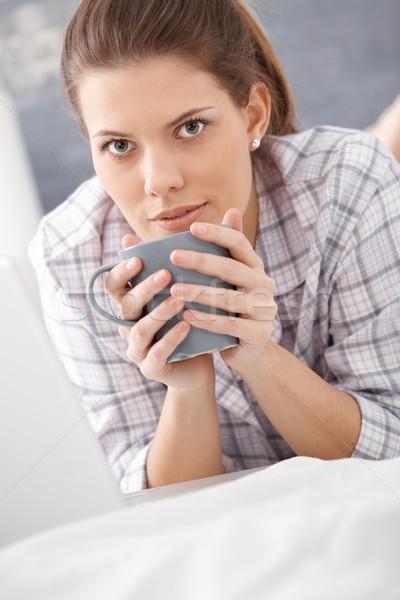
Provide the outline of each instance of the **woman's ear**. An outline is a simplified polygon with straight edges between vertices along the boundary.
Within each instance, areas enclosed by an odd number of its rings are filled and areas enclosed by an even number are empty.
[[[269,93],[265,85],[257,83],[252,85],[250,92],[248,103],[244,110],[247,121],[247,129],[250,140],[261,139],[265,134],[268,128],[271,112],[271,101]]]

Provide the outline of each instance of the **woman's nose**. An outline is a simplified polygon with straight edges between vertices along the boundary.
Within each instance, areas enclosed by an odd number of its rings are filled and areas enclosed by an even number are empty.
[[[146,195],[164,197],[168,192],[182,189],[184,184],[181,172],[180,167],[177,163],[176,158],[171,153],[165,152],[157,152],[153,151],[147,153],[144,159],[144,187]]]

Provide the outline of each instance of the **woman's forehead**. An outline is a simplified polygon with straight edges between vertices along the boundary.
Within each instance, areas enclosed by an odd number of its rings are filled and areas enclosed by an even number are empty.
[[[177,57],[168,56],[162,57],[151,58],[144,61],[132,62],[131,61],[124,65],[94,68],[83,71],[79,79],[80,89],[88,82],[92,84],[96,82],[100,85],[109,84],[129,84],[130,82],[138,88],[143,83],[154,86],[161,85],[173,80],[176,85],[179,79],[179,83],[191,85],[195,82],[202,83],[209,86],[218,86],[218,83],[214,76],[206,70],[192,64],[187,60]]]
[[[124,120],[124,116],[140,115],[143,120],[157,114],[166,122],[175,120],[181,113],[199,108],[222,106],[229,101],[229,95],[223,90],[209,73],[193,67],[186,62],[173,59],[164,58],[150,60],[145,62],[112,69],[91,71],[83,75],[80,84],[79,94],[82,113],[85,121],[90,125],[101,114],[107,112],[109,120]]]

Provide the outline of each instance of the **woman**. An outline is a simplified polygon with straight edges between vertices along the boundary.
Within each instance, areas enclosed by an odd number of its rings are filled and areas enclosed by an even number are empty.
[[[124,492],[269,464],[300,454],[329,459],[353,456],[378,459],[400,455],[399,274],[400,181],[398,165],[374,137],[362,132],[323,126],[297,134],[292,99],[283,72],[266,37],[242,0],[167,0],[84,0],[67,29],[61,67],[69,98],[90,146],[97,177],[83,184],[64,204],[45,217],[30,251],[41,286],[43,305],[50,332]],[[88,310],[84,297],[85,282],[95,267],[115,260],[119,248],[191,228],[193,235],[228,247],[232,260],[174,251],[171,258],[175,263],[221,277],[238,287],[236,292],[214,298],[208,290],[174,284],[170,297],[148,317],[140,313],[148,299],[168,285],[170,274],[166,269],[131,289],[127,282],[141,270],[140,261],[127,261],[112,269],[105,283],[115,313],[139,322],[130,330],[99,319]],[[232,333],[240,339],[237,347],[177,363],[166,363],[170,352],[187,336],[190,326]],[[183,321],[157,343],[152,342],[155,331],[195,296],[197,302],[235,310],[238,316],[207,319],[203,312],[185,311]],[[221,231],[221,221],[232,226]]]

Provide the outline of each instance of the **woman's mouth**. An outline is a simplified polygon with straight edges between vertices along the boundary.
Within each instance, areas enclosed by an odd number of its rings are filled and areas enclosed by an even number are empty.
[[[203,204],[194,206],[187,206],[181,207],[160,213],[151,219],[151,221],[167,231],[176,231],[189,229],[190,225],[198,219],[205,209],[208,203]]]

